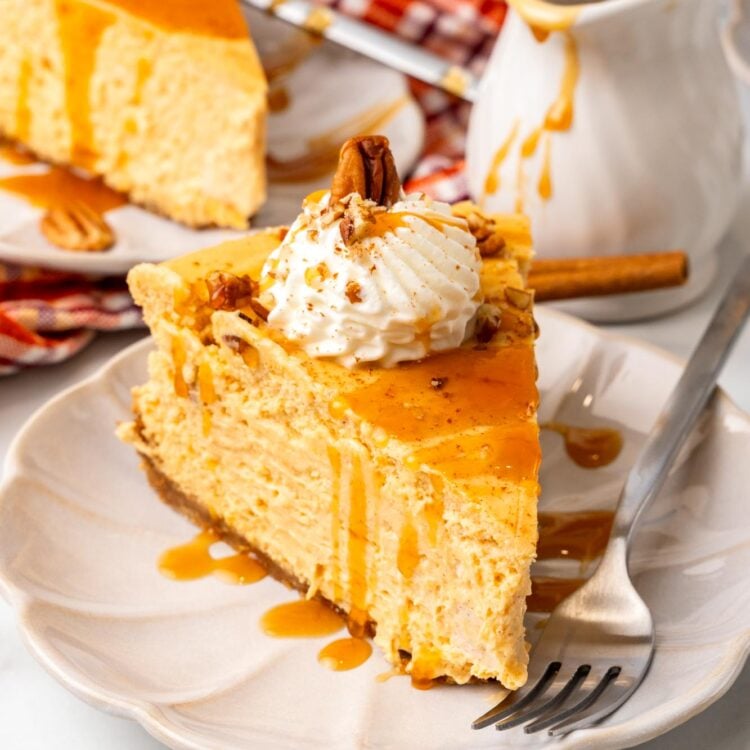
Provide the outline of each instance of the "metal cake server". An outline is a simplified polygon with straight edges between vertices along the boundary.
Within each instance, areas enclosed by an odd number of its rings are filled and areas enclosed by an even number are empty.
[[[655,634],[651,614],[630,580],[628,565],[628,545],[642,511],[659,492],[678,453],[714,391],[717,377],[750,311],[750,255],[741,264],[629,474],[620,495],[607,548],[595,573],[582,588],[557,605],[532,653],[527,686],[511,694],[471,724],[476,730],[494,723],[499,731],[524,724],[527,734],[546,729],[553,736],[589,727],[611,714],[631,696],[646,675],[654,653]]]
[[[402,40],[371,25],[346,16],[326,7],[304,0],[241,0],[246,5],[265,12],[294,26],[315,34],[381,63],[400,72],[442,89],[472,103],[476,99],[480,79],[464,67],[450,63],[441,57]]]

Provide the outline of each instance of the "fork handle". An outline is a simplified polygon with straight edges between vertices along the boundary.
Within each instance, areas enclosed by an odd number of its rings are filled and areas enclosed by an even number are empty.
[[[659,416],[625,482],[614,517],[611,541],[619,538],[628,544],[641,513],[662,487],[673,462],[713,392],[718,376],[750,310],[750,256],[746,256],[741,263],[732,281],[688,362],[676,386]]]

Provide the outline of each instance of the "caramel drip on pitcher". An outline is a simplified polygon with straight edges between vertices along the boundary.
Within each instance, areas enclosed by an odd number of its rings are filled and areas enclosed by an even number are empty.
[[[538,42],[543,43],[553,31],[564,35],[564,63],[561,81],[556,98],[547,109],[542,123],[534,127],[521,142],[518,153],[515,209],[523,211],[524,199],[523,192],[526,184],[524,163],[537,153],[540,142],[545,142],[537,185],[537,192],[544,201],[549,200],[553,194],[552,165],[552,145],[551,132],[569,131],[573,124],[575,92],[580,74],[580,64],[576,40],[570,30],[578,15],[579,9],[574,7],[566,8],[535,0],[509,0],[509,3],[528,25]],[[518,126],[517,120],[511,132],[513,139],[508,136],[500,145],[491,163],[485,180],[484,195],[493,195],[499,188],[498,168],[506,158]]]

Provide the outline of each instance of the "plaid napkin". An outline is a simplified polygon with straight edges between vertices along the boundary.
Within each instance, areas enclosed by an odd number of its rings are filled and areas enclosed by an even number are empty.
[[[0,261],[0,375],[7,375],[25,367],[60,362],[70,357],[86,345],[94,336],[96,330],[113,330],[131,328],[142,325],[140,313],[127,291],[123,278],[96,278],[16,265]]]
[[[0,261],[0,376],[31,366],[57,363],[72,356],[91,341],[96,331],[132,328],[143,324],[121,278],[97,278],[16,265]],[[500,0],[321,0],[321,3],[380,27],[414,43],[420,44],[450,61],[481,73],[505,17],[506,5]],[[466,198],[468,193],[464,175],[463,153],[470,105],[420,82],[411,81],[412,91],[424,111],[427,123],[425,151],[406,185],[407,190],[424,192],[438,199],[451,202]]]

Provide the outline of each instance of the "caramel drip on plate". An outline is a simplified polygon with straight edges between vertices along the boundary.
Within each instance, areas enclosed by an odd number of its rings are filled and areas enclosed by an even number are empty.
[[[622,450],[623,440],[620,432],[610,428],[586,428],[573,426],[558,422],[551,422],[541,425],[542,429],[548,429],[556,432],[564,437],[566,451],[569,457],[578,465],[584,468],[597,468],[605,466],[614,462]]]
[[[20,140],[27,141],[30,134],[31,118],[31,110],[29,104],[29,88],[31,73],[31,64],[29,58],[24,58],[21,63],[19,72],[18,89],[15,114],[15,136]]]
[[[69,0],[56,0],[56,6],[60,40],[65,70],[65,100],[67,116],[71,132],[70,160],[81,167],[90,167],[95,163],[97,155],[91,118],[90,91],[100,41],[106,28],[116,20],[114,14],[92,4],[76,2]]]
[[[282,85],[275,85],[270,88],[267,95],[269,111],[272,113],[277,113],[286,110],[290,105],[290,97],[288,89]]]
[[[589,562],[600,556],[607,547],[614,514],[610,511],[585,511],[575,512],[538,513],[539,539],[537,549],[537,560],[562,559],[560,558]]]
[[[419,542],[419,538],[417,530],[414,525],[413,519],[407,514],[401,530],[397,556],[397,567],[403,577],[407,580],[411,579],[420,561]]]
[[[261,619],[261,629],[269,636],[284,638],[301,638],[326,636],[337,632],[344,628],[344,621],[335,611],[321,601],[314,599],[309,600],[302,599],[276,606],[265,612]]]
[[[44,173],[22,174],[0,179],[0,189],[17,195],[32,205],[43,208],[49,208],[60,205],[69,205],[74,202],[81,202],[100,214],[126,204],[127,200],[123,195],[104,185],[101,179],[78,174],[73,171],[57,167],[53,167]]]
[[[221,539],[211,530],[204,530],[189,543],[167,550],[159,559],[158,566],[161,573],[170,578],[182,581],[193,580],[213,575],[228,583],[245,585],[262,580],[267,574],[265,568],[254,558],[244,553],[239,553],[223,558],[213,558],[210,553],[210,547]]]
[[[270,182],[278,183],[296,183],[322,179],[334,173],[337,167],[342,142],[353,135],[366,135],[381,131],[401,110],[409,100],[407,96],[402,96],[384,105],[378,105],[364,112],[358,114],[329,131],[308,140],[305,151],[300,156],[289,159],[281,159],[269,154],[266,159]]]
[[[23,149],[16,144],[0,141],[0,160],[4,161],[10,164],[19,166],[32,164],[37,161],[35,156],[31,153]]]
[[[326,645],[318,654],[318,659],[321,664],[334,671],[345,671],[353,669],[363,664],[372,655],[372,646],[368,641],[360,638],[348,637],[334,641]]]
[[[582,586],[587,580],[582,578],[563,578],[538,576],[532,578],[532,593],[527,599],[527,609],[532,612],[552,612],[557,605],[564,599]]]

